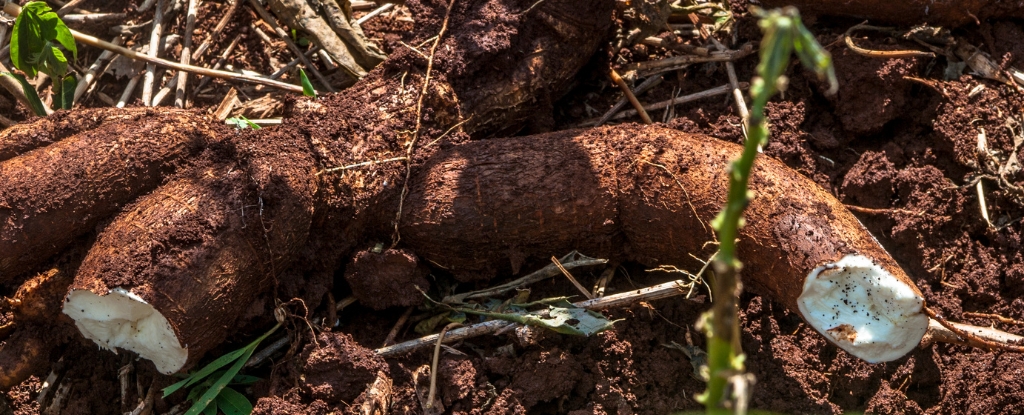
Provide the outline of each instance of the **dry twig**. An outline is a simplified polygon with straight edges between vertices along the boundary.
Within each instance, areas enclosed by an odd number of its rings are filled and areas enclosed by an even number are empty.
[[[652,124],[653,122],[650,117],[630,89],[626,83],[612,67],[609,72],[609,76],[611,79],[618,87],[633,106],[645,124]]]
[[[643,93],[660,84],[664,78],[660,74],[646,79],[633,90],[632,93],[634,97]],[[623,96],[620,100],[599,119],[594,126],[598,126],[602,125],[610,119],[628,103],[631,102],[627,96]]]
[[[162,25],[164,4],[165,0],[157,0],[157,5],[155,11],[147,56],[154,59],[158,57],[161,47]],[[142,95],[143,105],[148,106],[152,106],[153,89],[155,80],[156,65],[150,61],[146,67],[145,73],[143,77],[143,90]]]
[[[574,303],[575,307],[598,310],[621,307],[643,301],[647,302],[681,295],[685,295],[688,283],[681,280],[673,281],[645,288]],[[448,332],[444,338],[444,342],[453,342],[499,331],[516,324],[502,320],[492,320],[486,322],[464,327]],[[440,336],[436,334],[374,350],[379,356],[390,357],[404,354],[433,345],[437,342]]]
[[[582,286],[568,271],[559,261],[555,256],[551,256],[551,260],[558,268],[561,272],[585,297],[589,299],[594,299],[593,295]]]
[[[196,21],[197,0],[189,0],[188,10],[186,16],[186,25],[183,46],[180,61],[181,65],[189,65],[191,61],[192,35]],[[179,71],[176,75],[176,81],[168,84],[176,84],[175,97],[175,106],[179,108],[186,108],[186,101],[185,90],[187,86],[188,77],[188,73]]]

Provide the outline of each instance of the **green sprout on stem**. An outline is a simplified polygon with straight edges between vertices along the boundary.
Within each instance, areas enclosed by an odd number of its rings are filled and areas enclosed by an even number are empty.
[[[48,75],[52,81],[53,99],[58,108],[71,109],[77,84],[76,76],[69,74],[68,61],[62,48],[72,53],[73,58],[77,58],[77,48],[71,31],[52,9],[45,2],[35,1],[23,6],[15,22],[10,43],[10,57],[14,66],[30,77],[35,77],[38,71]],[[33,111],[40,116],[46,116],[45,108],[34,89],[21,74],[5,73],[2,75],[11,76],[19,81]]]
[[[748,189],[748,181],[759,149],[768,143],[769,132],[764,113],[767,102],[775,93],[785,90],[788,81],[784,73],[789,64],[791,54],[795,53],[804,66],[829,82],[829,94],[834,93],[838,87],[830,56],[802,23],[796,8],[788,7],[780,10],[764,11],[756,8],[753,12],[760,18],[759,24],[764,34],[761,42],[756,77],[752,80],[750,91],[752,102],[748,122],[748,136],[740,157],[731,163],[728,171],[729,185],[728,198],[723,209],[711,224],[718,233],[719,251],[715,260],[714,296],[715,300],[711,311],[701,318],[708,337],[708,361],[710,376],[706,391],[697,398],[707,407],[708,413],[745,412],[745,407],[742,398],[726,396],[727,385],[744,373],[744,356],[739,344],[738,297],[741,288],[739,273],[742,265],[736,256],[736,241],[739,231],[744,225],[743,212],[754,196]]]

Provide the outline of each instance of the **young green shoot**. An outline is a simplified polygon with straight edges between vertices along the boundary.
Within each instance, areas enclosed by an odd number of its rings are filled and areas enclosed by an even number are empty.
[[[317,93],[305,72],[299,67],[299,74],[303,91],[303,95],[310,97],[317,97]]]
[[[51,8],[45,2],[35,1],[24,5],[15,21],[10,46],[10,58],[15,67],[25,73],[28,77],[33,78],[40,72],[49,76],[52,82],[53,100],[56,107],[64,109],[71,109],[77,80],[73,74],[69,74],[68,62],[64,50],[71,52],[73,58],[77,58],[77,48],[71,31]],[[3,74],[15,77],[21,83],[24,92],[28,97],[33,111],[40,116],[46,116],[45,110],[35,90],[21,74]]]
[[[748,181],[759,148],[767,145],[769,134],[764,111],[768,100],[776,93],[785,89],[787,82],[784,72],[788,66],[791,54],[795,53],[804,66],[829,82],[831,95],[838,88],[830,56],[803,25],[796,8],[788,7],[771,11],[755,10],[760,19],[759,24],[764,34],[760,47],[760,61],[750,88],[752,103],[748,122],[749,133],[740,157],[732,162],[728,171],[729,187],[726,204],[711,224],[716,231],[720,242],[718,255],[715,260],[715,275],[713,287],[715,298],[711,311],[701,318],[708,337],[708,362],[710,373],[707,389],[698,398],[706,407],[708,413],[728,413],[745,407],[740,396],[726,396],[727,387],[731,382],[744,380],[744,356],[739,344],[738,298],[741,288],[739,273],[742,265],[736,256],[736,242],[740,228],[744,226],[743,212],[754,196],[748,189]]]

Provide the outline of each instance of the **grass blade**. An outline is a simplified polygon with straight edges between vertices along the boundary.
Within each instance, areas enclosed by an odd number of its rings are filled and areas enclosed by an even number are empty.
[[[305,72],[299,67],[299,73],[304,95],[308,97],[316,97],[317,94]]]
[[[229,387],[225,387],[217,397],[217,405],[225,415],[249,415],[253,411],[253,407],[249,400],[242,394]]]

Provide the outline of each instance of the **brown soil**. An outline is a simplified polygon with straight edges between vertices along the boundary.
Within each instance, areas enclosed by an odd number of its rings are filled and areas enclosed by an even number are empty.
[[[835,58],[841,93],[825,98],[820,83],[796,64],[790,72],[790,89],[768,106],[773,138],[763,153],[800,172],[851,206],[870,208],[855,214],[919,286],[929,303],[948,318],[979,325],[993,322],[965,317],[964,312],[994,313],[1024,321],[1024,254],[1020,253],[1024,211],[1019,192],[991,180],[983,180],[991,227],[982,219],[974,180],[986,166],[976,153],[979,130],[1004,161],[1013,151],[1024,98],[1012,87],[968,75],[943,81],[944,59],[870,59],[851,53],[836,37],[860,21],[820,17],[810,27]],[[483,288],[545,265],[549,245],[521,246],[500,241],[477,247],[459,247],[459,234],[431,247],[431,233],[407,229],[405,245],[418,250],[364,251],[342,259],[318,256],[391,241],[390,228],[370,229],[364,238],[351,237],[366,224],[341,229],[337,217],[356,213],[333,211],[331,216],[309,218],[310,229],[324,233],[296,254],[298,265],[280,277],[278,298],[303,297],[307,309],[294,309],[330,331],[312,337],[306,323],[291,325],[292,350],[249,372],[265,379],[245,391],[261,413],[353,413],[360,407],[366,387],[382,374],[393,382],[392,413],[424,413],[416,391],[426,384],[416,371],[432,359],[429,349],[386,360],[373,355],[407,306],[422,303],[413,283],[440,295],[457,286],[459,292]],[[533,342],[522,342],[515,333],[470,339],[441,352],[438,395],[447,413],[661,414],[702,408],[692,397],[704,389],[688,356],[667,344],[705,343],[693,325],[710,304],[700,295],[694,300],[665,300],[607,312],[616,329],[586,339],[545,333]],[[933,344],[892,363],[869,365],[833,346],[781,304],[750,292],[741,297],[742,342],[748,370],[757,377],[751,407],[782,413],[927,413],[960,414],[1015,413],[1024,411],[1024,389],[1019,385],[1024,356]],[[568,85],[544,86],[541,96],[513,96],[527,110],[505,111],[504,103],[488,102],[490,84],[511,88],[531,82],[528,56],[537,44],[502,62],[478,58],[507,45],[523,25],[516,12],[533,2],[507,2],[495,10],[461,10],[465,27],[491,26],[510,38],[456,37],[458,44],[481,55],[438,55],[439,72],[461,80],[450,86],[468,93],[462,106],[485,108],[468,127],[476,135],[454,134],[437,143],[439,155],[459,154],[458,142],[525,131],[565,130],[608,109],[621,95],[604,79],[608,53],[600,50],[575,79],[575,86],[559,100]],[[151,386],[164,387],[177,379],[157,374],[151,365],[101,350],[74,334],[68,321],[31,330],[49,342],[31,351],[50,354],[51,366],[32,368],[33,376],[0,396],[0,413],[31,414],[53,405],[53,389],[41,405],[35,397],[51,370],[67,391],[54,413],[111,413],[131,411]],[[320,100],[346,119],[304,119],[280,133],[330,138],[360,128],[365,148],[337,147],[319,154],[320,162],[335,167],[395,149],[369,138],[414,128],[406,118],[382,126],[374,123],[402,102],[375,102],[375,87],[399,88],[400,68],[426,66],[399,41],[412,45],[438,33],[439,19],[412,25],[398,13],[383,15],[366,27],[393,58],[387,80]],[[122,176],[82,202],[96,214],[73,224],[76,229],[102,227],[134,197],[174,179],[169,172],[210,167],[211,151],[242,152],[252,159],[271,156],[289,144],[209,150],[205,137],[235,134],[220,129],[177,138],[178,149],[134,150],[137,175]],[[128,129],[158,132],[163,121],[196,119],[194,112],[134,110],[122,122],[75,118],[74,112],[51,116],[43,134],[27,133],[14,143],[0,143],[0,160],[81,133],[76,157],[105,160],[94,155]],[[593,208],[594,217],[552,216],[565,232],[588,233],[577,248],[590,255],[606,254],[626,262],[607,290],[611,293],[670,280],[672,275],[644,272],[640,264],[658,263],[650,248],[621,253],[622,233]],[[710,99],[678,106],[667,127],[738,143],[742,134],[730,102]],[[1018,20],[981,20],[956,31],[1005,66],[1024,67],[1024,30]],[[268,74],[291,58],[279,41],[267,46],[247,28],[255,16],[244,7],[207,56],[216,56],[228,39],[244,34],[246,39],[232,57],[232,63]],[[640,100],[648,103],[667,98],[675,86],[688,94],[727,82],[724,66],[698,65],[672,76]],[[0,190],[44,204],[70,193],[56,186],[44,189],[5,183]],[[232,351],[266,328],[258,318],[207,356]],[[358,179],[383,188],[404,172],[400,164],[381,167]],[[392,182],[389,202],[345,199],[345,204],[393,218],[392,200],[397,189]],[[533,286],[533,298],[576,294],[571,284],[559,279]],[[72,185],[80,173],[62,168],[76,165],[54,158],[47,183]],[[739,22],[739,42],[758,40],[756,21],[742,13]],[[200,36],[214,25],[225,5],[204,1],[210,17],[200,18]],[[338,298],[354,294],[361,302],[336,315],[324,292]],[[216,105],[228,85],[216,80],[196,103]],[[411,13],[444,16],[441,2],[410,2]],[[501,227],[531,232],[545,229],[520,218],[502,218]],[[522,177],[567,175],[590,166],[567,165],[553,171],[524,171]],[[453,248],[476,253],[454,270],[442,253]],[[106,77],[98,90],[116,98],[128,80]],[[68,233],[38,239],[41,245],[84,245]],[[562,192],[588,192],[600,187],[601,176],[588,183],[565,183]],[[536,149],[534,157],[559,157],[580,147]],[[736,63],[740,80],[752,77],[755,56]],[[439,136],[447,114],[438,110],[426,136]],[[509,194],[488,203],[531,203],[527,194]],[[184,397],[176,396],[157,402],[156,413],[166,413]],[[573,272],[588,287],[602,271],[598,269]],[[326,190],[329,205],[352,195],[333,187]],[[263,314],[273,301],[264,297],[245,312]],[[0,247],[33,253],[33,247],[0,239]],[[19,120],[27,114],[0,101],[0,110]],[[888,42],[862,40],[857,43],[879,49],[896,48]],[[130,386],[122,392],[118,372],[128,366]],[[0,264],[0,283],[15,269],[21,264]],[[398,342],[421,336],[407,326],[399,332]],[[149,252],[121,252],[95,261],[113,261],[118,255],[143,256]],[[465,230],[496,226],[480,217]],[[461,195],[466,211],[478,208],[471,195]],[[412,91],[422,73],[410,73],[405,87]],[[433,315],[418,309],[408,326]],[[1021,327],[997,324],[1000,329],[1022,334]],[[198,233],[167,237],[179,241],[204,235]],[[929,79],[931,87],[908,80],[907,76]],[[57,211],[55,220],[80,220]],[[696,272],[697,260],[678,264]],[[0,219],[13,214],[0,202]],[[364,102],[347,102],[351,96],[372,97]],[[430,194],[412,188],[410,199]],[[1009,176],[1010,184],[1021,185],[1019,174]],[[85,103],[103,106],[95,94]],[[648,58],[629,49],[631,60]],[[474,177],[457,177],[469,188]],[[253,195],[233,195],[243,204]],[[697,233],[677,238],[709,239]],[[3,309],[0,326],[12,316]],[[398,101],[415,95],[389,94]],[[441,97],[434,108],[452,104]],[[183,18],[170,26],[179,33]],[[533,203],[557,205],[558,199]]]

